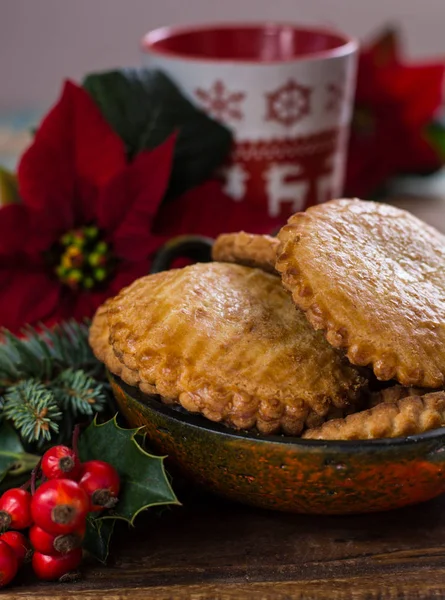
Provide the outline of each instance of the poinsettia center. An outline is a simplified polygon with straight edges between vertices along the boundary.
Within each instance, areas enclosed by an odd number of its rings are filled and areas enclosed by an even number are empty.
[[[114,268],[115,262],[110,247],[102,238],[100,230],[94,226],[85,226],[68,232],[61,237],[58,244],[58,258],[55,262],[54,270],[61,282],[72,289],[85,289],[90,290],[105,282],[110,276]]]

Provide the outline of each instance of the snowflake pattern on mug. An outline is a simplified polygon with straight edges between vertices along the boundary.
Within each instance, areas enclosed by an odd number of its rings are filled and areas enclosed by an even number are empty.
[[[272,92],[266,93],[267,109],[265,121],[276,121],[285,126],[291,126],[295,124],[310,113],[310,97],[313,89],[298,83],[294,80],[288,80],[288,82],[279,88]]]
[[[228,121],[233,120],[237,121],[242,120],[244,116],[240,106],[245,98],[246,94],[241,91],[233,92],[228,90],[223,81],[217,80],[208,91],[201,88],[195,89],[195,94],[202,106],[202,108],[211,114],[215,118],[222,121]]]
[[[327,101],[325,107],[326,111],[329,112],[336,113],[340,112],[343,102],[344,84],[340,85],[336,83],[330,83],[326,85]]]

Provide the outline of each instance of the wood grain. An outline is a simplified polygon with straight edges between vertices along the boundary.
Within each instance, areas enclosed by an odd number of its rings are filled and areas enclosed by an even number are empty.
[[[86,563],[83,579],[75,584],[36,584],[31,577],[2,592],[1,597],[6,599],[98,600],[104,598],[115,600],[128,599],[185,600],[316,599],[399,600],[440,598],[445,597],[445,497],[419,506],[381,514],[343,517],[314,517],[267,512],[226,502],[206,496],[192,496],[184,499],[186,507],[165,511],[161,515],[141,518],[136,530],[130,531],[122,525],[114,542],[112,559],[108,568]]]

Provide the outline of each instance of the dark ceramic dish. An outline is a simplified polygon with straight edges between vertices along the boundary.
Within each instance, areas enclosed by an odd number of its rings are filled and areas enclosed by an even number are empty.
[[[293,512],[324,514],[360,513],[392,509],[425,501],[445,492],[445,429],[405,438],[350,442],[326,442],[278,436],[263,436],[247,432],[239,432],[163,404],[155,397],[147,396],[111,375],[112,388],[120,409],[132,427],[143,426],[153,449],[163,455],[167,455],[171,466],[178,468],[182,475],[213,492],[241,502],[271,509]]]
[[[177,468],[182,475],[203,486],[208,490],[240,502],[282,511],[321,514],[360,513],[392,509],[428,500],[445,492],[445,429],[405,438],[347,442],[326,442],[279,436],[263,436],[247,432],[239,432],[163,404],[157,398],[144,395],[137,389],[129,386],[116,377],[110,376],[113,391],[121,411],[133,427],[143,426],[154,450],[167,456],[172,468]],[[168,242],[157,255],[152,267],[152,272],[168,269],[176,259],[185,257],[193,261],[207,262],[211,260],[211,249],[213,240],[199,236],[182,236]]]

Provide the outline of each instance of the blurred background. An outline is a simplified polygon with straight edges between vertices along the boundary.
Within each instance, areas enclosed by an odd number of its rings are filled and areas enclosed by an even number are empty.
[[[445,63],[445,0],[272,0],[0,0],[0,164],[14,170],[19,155],[30,140],[29,130],[38,122],[39,118],[57,98],[65,77],[80,81],[84,73],[117,67],[141,64],[140,41],[144,33],[151,29],[168,24],[195,23],[216,21],[271,20],[333,26],[366,42],[386,27],[396,27],[403,45],[403,60],[410,64],[424,61]],[[437,175],[419,180],[415,173],[396,180],[396,194],[414,193],[443,197],[445,188],[444,174],[441,169]],[[439,142],[445,146],[445,128],[441,129]]]
[[[0,20],[0,109],[44,109],[56,98],[63,78],[68,76],[78,81],[85,72],[123,65],[136,65],[140,63],[139,44],[142,35],[149,29],[168,24],[222,20],[261,20],[265,19],[333,25],[360,38],[365,38],[386,24],[394,24],[400,27],[404,39],[407,55],[418,58],[445,54],[445,0],[222,0],[0,0],[1,13]]]

